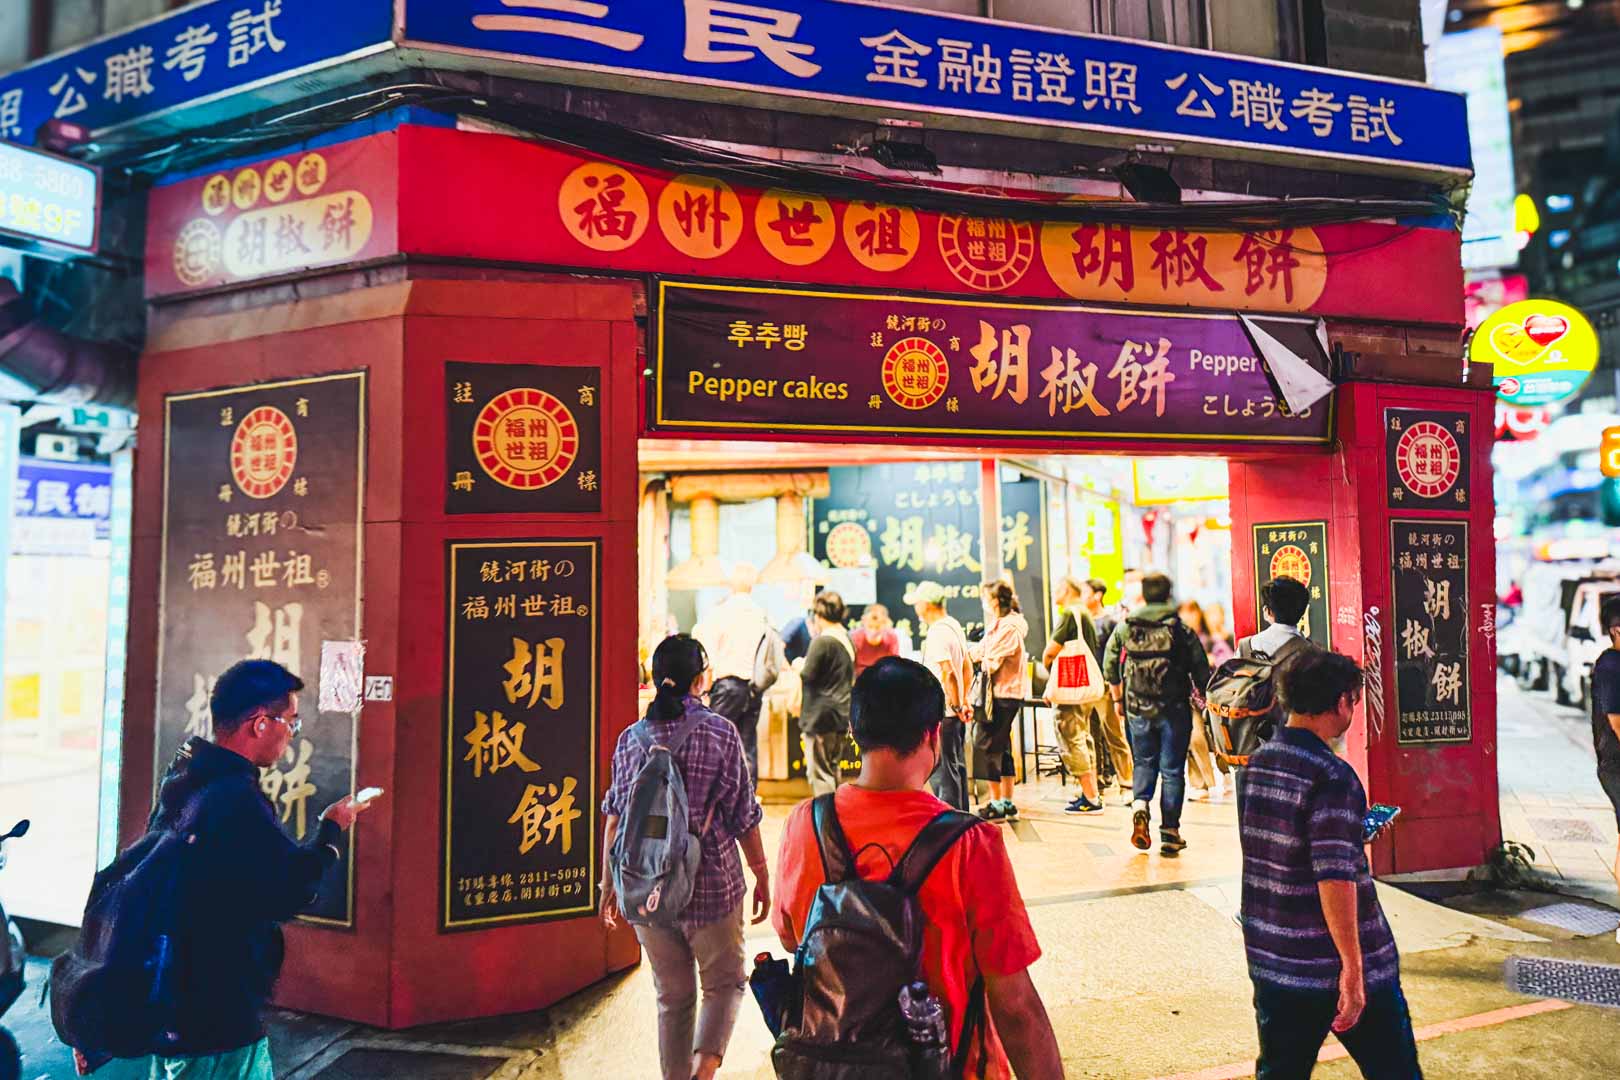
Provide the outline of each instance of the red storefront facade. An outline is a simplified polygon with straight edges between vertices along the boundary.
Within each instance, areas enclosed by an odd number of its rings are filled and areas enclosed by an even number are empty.
[[[651,169],[532,139],[409,122],[380,133],[221,167],[156,189],[150,201],[147,268],[154,329],[141,369],[142,442],[138,453],[128,715],[183,709],[204,662],[179,655],[162,611],[188,593],[205,594],[223,614],[219,635],[263,633],[316,657],[323,596],[354,574],[355,626],[331,620],[330,637],[364,641],[363,674],[393,679],[352,704],[353,734],[311,752],[390,795],[366,820],[345,863],[345,898],[321,923],[291,926],[286,1005],[392,1027],[539,1007],[638,960],[633,936],[605,931],[588,911],[601,864],[596,816],[615,738],[636,717],[638,441],[648,437],[910,444],[1027,452],[1221,455],[1230,460],[1236,631],[1253,632],[1256,547],[1302,523],[1324,528],[1333,646],[1369,664],[1369,691],[1347,745],[1373,799],[1403,806],[1402,828],[1373,854],[1382,874],[1480,865],[1497,842],[1494,698],[1490,373],[1464,367],[1458,234],[1446,228],[1369,221],[1247,234],[1045,221],[916,210],[893,191],[846,201]],[[556,877],[514,887],[545,890],[526,917],[475,917],[472,882],[450,840],[463,733],[490,706],[454,686],[474,600],[575,618],[525,645],[522,698],[536,700],[543,640],[557,665],[588,652],[591,663],[552,687],[578,728],[567,767],[544,760],[533,721],[527,746],[540,768],[519,778],[509,752],[474,744],[469,754],[525,801],[541,788],[532,847],[557,856]],[[1235,363],[1202,374],[1249,389],[1174,397],[1196,383],[1179,338],[1174,361],[1184,380],[1153,401],[1140,371],[1114,363],[1115,337],[1106,357],[1085,354],[1085,327],[1207,321],[1239,334],[1235,311],[1322,321],[1337,388],[1314,416],[1283,427],[1262,371]],[[666,351],[660,302],[667,279],[769,298],[765,316],[728,320],[712,343],[714,377],[732,379],[727,407],[701,415],[663,406],[705,385]],[[568,499],[509,441],[462,446],[466,417],[501,398],[474,377],[533,391],[575,442],[549,455]],[[281,412],[245,464],[183,445],[178,406],[223,389],[241,397],[206,401],[210,422],[229,435],[260,407]],[[908,404],[873,380],[901,338],[939,338],[924,353],[942,385]],[[820,345],[839,320],[800,315],[813,301],[857,310],[886,303],[866,353]],[[363,372],[358,440],[318,442],[336,384],[313,380]],[[986,366],[978,323],[1005,349],[1015,325],[1027,328],[1023,394]],[[124,774],[150,776],[183,734],[130,728]],[[1413,637],[1398,621],[1442,596],[1453,649]],[[839,380],[844,371],[857,405],[783,397],[789,378]],[[305,507],[329,477],[358,497],[359,515],[346,522]],[[151,790],[126,782],[121,819],[126,840],[144,825]],[[1439,676],[1444,710],[1417,694],[1403,710],[1399,687]],[[194,534],[175,533],[186,500],[216,500]],[[311,539],[349,528],[354,542],[325,556]],[[256,564],[281,592],[257,594],[242,568]],[[1071,339],[1043,336],[1037,316],[1079,328]],[[1079,348],[1057,391],[1042,371]],[[471,592],[454,575],[499,561]],[[261,465],[273,475],[263,496],[243,485]],[[462,546],[477,544],[501,557],[461,563]],[[1430,595],[1409,594],[1420,555]],[[519,806],[508,826],[531,840]],[[745,408],[737,383],[760,384]],[[495,493],[471,512],[458,499]]]

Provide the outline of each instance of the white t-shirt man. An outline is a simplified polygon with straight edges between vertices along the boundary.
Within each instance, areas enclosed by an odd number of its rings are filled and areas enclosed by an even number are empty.
[[[933,623],[928,629],[923,646],[923,662],[945,688],[947,713],[958,717],[963,709],[960,697],[965,695],[971,683],[972,673],[965,634],[959,622],[948,614]],[[944,669],[957,672],[958,683],[954,692],[943,676]]]

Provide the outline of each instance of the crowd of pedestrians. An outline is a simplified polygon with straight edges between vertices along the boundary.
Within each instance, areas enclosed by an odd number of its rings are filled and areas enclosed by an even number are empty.
[[[610,929],[627,921],[641,944],[656,992],[658,1050],[663,1080],[707,1080],[719,1072],[751,985],[744,954],[745,925],[768,921],[796,963],[756,965],[753,991],[777,1037],[772,1059],[779,1077],[1062,1077],[1057,1036],[1029,972],[1041,953],[998,825],[1016,820],[1012,726],[1032,695],[1027,620],[1008,580],[982,585],[983,632],[971,642],[937,582],[918,582],[905,595],[922,631],[920,662],[909,659],[886,609],[869,604],[852,634],[845,602],[829,589],[818,594],[800,627],[777,629],[751,595],[757,574],[739,566],[727,596],[688,634],[668,636],[651,655],[652,697],[645,714],[618,737],[605,799],[600,918]],[[1363,693],[1363,672],[1350,658],[1312,645],[1297,629],[1310,597],[1301,583],[1280,577],[1260,590],[1267,627],[1235,644],[1197,605],[1177,605],[1165,574],[1130,572],[1125,583],[1128,610],[1108,606],[1103,582],[1062,579],[1054,594],[1059,617],[1038,663],[1043,676],[1063,657],[1082,656],[1106,691],[1054,709],[1062,760],[1080,790],[1065,811],[1097,814],[1111,786],[1130,788],[1132,845],[1150,849],[1156,794],[1160,855],[1174,858],[1188,846],[1180,828],[1187,772],[1240,761],[1215,723],[1199,749],[1204,712],[1235,655],[1276,684],[1255,749],[1234,767],[1244,874],[1240,917],[1254,992],[1261,1080],[1308,1078],[1329,1031],[1335,1033],[1368,1078],[1407,1080],[1421,1076],[1393,938],[1368,872],[1367,798],[1353,769],[1334,752]],[[373,790],[331,804],[309,845],[292,845],[258,788],[256,768],[275,762],[298,730],[299,679],[271,661],[244,661],[218,677],[211,700],[213,737],[190,739],[168,771],[145,839],[97,878],[83,940],[52,990],[60,1028],[72,1031],[81,1072],[111,1056],[90,1020],[116,1014],[94,974],[120,962],[107,942],[133,924],[101,910],[178,843],[196,847],[171,944],[189,959],[181,979],[145,971],[153,992],[174,993],[174,1020],[153,1033],[153,1080],[271,1080],[263,1014],[281,962],[279,924],[305,907]],[[758,732],[762,696],[791,668],[803,684],[799,723],[811,796],[787,816],[773,875],[759,827]],[[860,774],[845,782],[845,739],[859,750]]]

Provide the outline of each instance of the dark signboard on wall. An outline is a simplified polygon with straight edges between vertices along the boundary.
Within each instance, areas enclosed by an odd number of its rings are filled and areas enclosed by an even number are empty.
[[[299,706],[304,726],[276,766],[261,770],[261,786],[290,837],[301,842],[313,835],[325,807],[353,790],[358,700],[346,709],[324,710],[336,687],[322,687],[322,643],[354,643],[360,638],[360,582],[367,376],[358,372],[169,396],[165,402],[164,514],[156,766],[158,778],[187,737],[212,735],[209,696],[216,676],[244,656],[277,661],[299,675],[307,685]],[[346,832],[342,857],[324,881],[307,918],[340,925],[352,924],[354,833]]]
[[[1328,565],[1327,525],[1325,521],[1257,524],[1253,525],[1257,622],[1264,623],[1264,610],[1259,591],[1266,582],[1277,577],[1290,577],[1305,585],[1310,593],[1310,602],[1305,615],[1298,625],[1301,632],[1324,648],[1331,647],[1330,597]]]
[[[947,591],[947,609],[970,633],[984,623],[978,588],[984,579],[980,538],[979,468],[977,461],[892,464],[830,468],[830,495],[814,502],[814,555],[835,568],[875,567],[877,602],[885,605],[903,636],[919,649],[923,632],[904,598],[909,587],[922,580],[938,581]],[[1045,559],[1045,506],[1041,481],[1027,479],[1001,484],[1002,512],[1001,551],[1030,627],[1026,645],[1037,657],[1047,641],[1049,600]],[[858,619],[863,607],[852,604],[851,620]]]
[[[599,367],[447,362],[446,367],[447,513],[598,513],[601,508],[601,375]]]
[[[1390,507],[1405,509],[1441,509],[1465,511],[1470,508],[1471,456],[1468,413],[1412,409],[1386,409],[1385,414],[1386,442],[1386,484]]]
[[[1463,522],[1424,520],[1396,520],[1391,523],[1394,585],[1393,621],[1398,709],[1398,743],[1468,743],[1471,738],[1468,639],[1468,526]]]
[[[1144,439],[1322,443],[1331,439],[1331,400],[1293,417],[1277,398],[1256,349],[1236,314],[1155,312],[1059,304],[771,289],[660,281],[651,426],[665,431],[856,432],[941,435],[991,441],[1011,437],[1065,439],[1114,436]],[[1311,344],[1306,360],[1326,374],[1327,359]]]
[[[593,874],[598,817],[596,779],[597,671],[600,540],[451,541],[447,543],[447,689],[440,924],[442,930],[470,929],[578,915],[594,911]]]

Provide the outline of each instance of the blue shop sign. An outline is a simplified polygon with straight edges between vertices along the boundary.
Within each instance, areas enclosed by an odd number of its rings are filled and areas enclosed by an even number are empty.
[[[763,4],[713,0],[461,0],[405,0],[405,46],[451,49],[585,72],[618,74],[766,94],[844,102],[893,112],[989,119],[1090,130],[1130,143],[1177,141],[1462,173],[1471,169],[1464,96],[1423,85],[1118,38],[1092,36],[970,17],[887,7],[858,0],[784,0]]]
[[[89,521],[95,522],[97,539],[106,539],[110,534],[113,482],[111,465],[65,463],[22,457],[19,462],[12,507],[14,516],[20,518]]]
[[[94,167],[26,147],[0,142],[0,234],[32,242],[40,241],[88,252],[94,252],[99,234],[100,174]]]
[[[293,77],[367,53],[391,49],[395,0],[213,0],[179,9],[167,15],[0,76],[0,140],[32,142],[40,125],[54,118],[85,125],[94,132]]]

